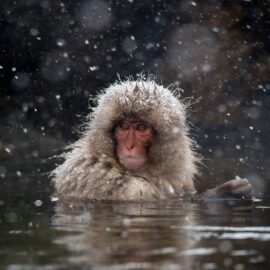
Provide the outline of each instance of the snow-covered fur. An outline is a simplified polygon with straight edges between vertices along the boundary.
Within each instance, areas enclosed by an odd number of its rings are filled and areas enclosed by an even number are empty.
[[[56,192],[59,196],[103,200],[154,200],[167,198],[188,192],[194,192],[193,178],[196,173],[197,158],[193,150],[193,143],[188,136],[184,104],[167,89],[151,80],[140,79],[135,81],[126,80],[112,85],[101,94],[98,99],[98,105],[90,115],[86,130],[81,138],[71,146],[71,151],[64,155],[65,159],[64,163],[56,168],[53,173]],[[135,172],[127,170],[118,162],[115,151],[115,141],[113,135],[115,123],[127,116],[136,117],[149,123],[155,130],[148,152],[148,161],[140,170]]]

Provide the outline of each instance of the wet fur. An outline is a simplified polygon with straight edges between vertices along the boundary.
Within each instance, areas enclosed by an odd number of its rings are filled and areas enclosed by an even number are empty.
[[[112,85],[101,94],[98,99],[98,105],[90,115],[86,130],[80,139],[71,146],[71,150],[64,155],[65,161],[52,172],[56,191],[58,196],[102,200],[155,200],[168,198],[189,192],[194,192],[193,180],[197,171],[196,164],[198,160],[193,149],[193,142],[188,136],[184,104],[167,89],[151,80],[140,79],[135,81],[128,80]],[[134,116],[146,121],[154,127],[155,133],[148,150],[148,160],[144,167],[135,173],[127,170],[119,164],[115,152],[115,144],[113,136],[114,124],[127,116]]]

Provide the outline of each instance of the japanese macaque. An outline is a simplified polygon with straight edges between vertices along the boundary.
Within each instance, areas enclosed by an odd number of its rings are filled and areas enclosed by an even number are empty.
[[[157,84],[153,81],[140,79],[136,81],[125,81],[113,85],[100,94],[97,106],[90,115],[86,130],[81,138],[71,146],[71,151],[64,155],[65,162],[53,171],[56,193],[60,196],[80,199],[105,200],[150,201],[173,198],[191,193],[195,199],[214,198],[251,198],[251,186],[246,179],[231,180],[222,185],[197,195],[194,186],[194,178],[198,172],[199,159],[194,149],[194,143],[188,135],[188,128],[186,122],[185,104],[168,89]]]

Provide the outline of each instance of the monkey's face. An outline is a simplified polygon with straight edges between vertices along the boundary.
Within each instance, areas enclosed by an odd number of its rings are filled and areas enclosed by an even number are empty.
[[[116,153],[119,161],[126,169],[131,170],[136,170],[143,166],[147,159],[147,147],[153,136],[153,129],[150,125],[143,121],[139,119],[135,118],[125,118],[116,124],[115,128],[116,148]]]

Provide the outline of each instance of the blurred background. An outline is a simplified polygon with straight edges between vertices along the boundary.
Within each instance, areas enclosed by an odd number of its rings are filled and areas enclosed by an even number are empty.
[[[238,176],[249,178],[258,193],[268,193],[270,168],[269,116],[270,94],[270,45],[270,2],[250,0],[234,1],[198,1],[118,0],[114,1],[104,0],[63,1],[47,0],[18,0],[14,1],[2,0],[0,15],[0,178],[5,185],[4,192],[12,192],[12,181],[23,181],[25,189],[29,189],[32,178],[55,167],[48,157],[57,154],[68,143],[75,141],[78,137],[77,129],[84,121],[85,117],[89,112],[89,97],[112,83],[119,77],[136,76],[141,73],[154,75],[158,83],[168,86],[173,84],[183,89],[182,98],[192,97],[188,115],[192,136],[199,145],[198,151],[204,156],[203,176],[198,179],[198,187],[211,186]],[[44,178],[39,185],[40,193],[43,189]]]

